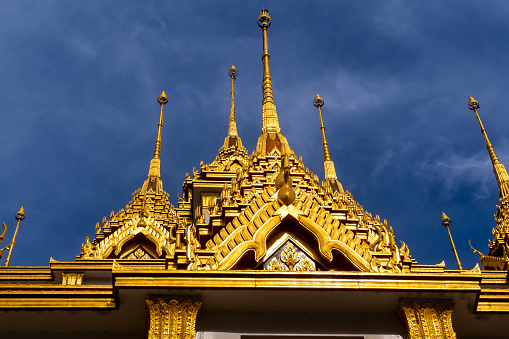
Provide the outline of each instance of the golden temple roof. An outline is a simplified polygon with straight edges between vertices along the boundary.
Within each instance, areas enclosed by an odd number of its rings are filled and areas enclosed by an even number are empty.
[[[238,73],[233,65],[227,72],[231,79],[230,110],[228,134],[215,160],[206,166],[202,161],[199,169],[194,168],[192,176],[186,175],[183,185],[183,193],[176,208],[168,200],[169,195],[162,189],[160,162],[163,109],[168,100],[164,90],[158,98],[161,108],[154,154],[150,164],[149,174],[141,189],[133,193],[133,199],[122,209],[96,225],[96,235],[92,243],[87,237],[77,260],[141,260],[164,259],[167,269],[210,270],[254,269],[301,270],[339,270],[369,272],[409,272],[415,261],[410,257],[408,248],[404,242],[398,247],[391,227],[377,215],[373,217],[343,189],[337,178],[326,140],[321,108],[324,102],[318,93],[313,102],[319,111],[323,145],[325,178],[323,182],[303,164],[301,157],[297,157],[280,131],[270,76],[267,31],[272,19],[264,9],[257,20],[263,34],[263,69],[262,132],[255,150],[249,157],[237,132],[234,83]]]

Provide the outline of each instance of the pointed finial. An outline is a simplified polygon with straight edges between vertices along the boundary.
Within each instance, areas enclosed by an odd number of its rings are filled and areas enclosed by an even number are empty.
[[[317,93],[314,99],[313,103],[315,107],[322,107],[324,105],[324,101],[323,100],[318,93]]]
[[[25,218],[25,213],[23,205],[22,206],[16,214],[15,217],[16,220],[24,220]]]
[[[262,28],[268,28],[271,24],[271,18],[268,12],[269,11],[264,8],[263,7],[257,21],[259,27]]]
[[[451,224],[451,220],[442,210],[442,214],[441,221],[442,225],[447,226],[449,226]]]
[[[235,67],[234,66],[233,64],[229,69],[228,74],[233,80],[236,80],[237,73],[238,73]]]
[[[162,105],[166,104],[167,102],[168,104],[168,98],[164,90],[162,92],[157,99],[158,99],[158,102]]]
[[[469,101],[468,105],[469,109],[474,110],[478,109],[480,107],[478,101],[476,100],[471,96],[469,96]]]

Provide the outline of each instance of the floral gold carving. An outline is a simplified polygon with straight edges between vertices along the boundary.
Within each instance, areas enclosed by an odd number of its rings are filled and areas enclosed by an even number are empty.
[[[189,298],[183,302],[172,300],[168,302],[158,298],[157,302],[150,300],[146,300],[146,304],[150,319],[149,322],[148,339],[195,339],[196,323],[197,318],[202,305],[202,301],[192,302]]]
[[[125,259],[153,259],[141,246],[136,249],[136,250],[132,252],[127,256],[126,255]]]
[[[442,303],[440,303],[433,305],[427,302],[422,305],[420,305],[414,302],[407,304],[404,302],[400,302],[398,312],[399,318],[405,329],[408,339],[431,338],[445,338],[452,339],[456,338],[456,334],[453,329],[452,322],[452,313],[454,309],[454,302],[446,306]]]
[[[305,258],[303,258],[300,262],[295,268],[296,271],[314,271],[316,270],[315,266],[309,259]]]
[[[295,264],[299,262],[300,258],[299,254],[296,250],[292,243],[288,242],[284,250],[281,254],[281,261],[284,262],[289,268],[292,272],[295,265]]]
[[[285,270],[285,266],[276,258],[273,258],[270,262],[268,266],[267,265],[267,270],[274,271],[283,271]]]

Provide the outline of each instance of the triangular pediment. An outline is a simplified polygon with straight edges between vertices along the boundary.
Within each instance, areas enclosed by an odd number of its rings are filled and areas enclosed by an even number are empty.
[[[82,250],[78,259],[150,259],[163,258],[174,254],[175,246],[174,229],[179,219],[173,207],[168,200],[168,195],[164,192],[156,194],[149,190],[145,192],[138,190],[133,195],[133,200],[117,213],[112,212],[109,219],[103,218],[103,227],[96,225],[96,239],[90,243],[88,236],[82,246]]]
[[[304,246],[300,244],[296,240],[291,238],[291,236],[287,236],[282,238],[278,245],[280,246],[272,250],[274,251],[269,250],[267,258],[263,263],[263,270],[276,271],[317,271],[318,264],[312,257],[309,250]]]
[[[153,259],[158,257],[153,251],[145,246],[136,244],[127,250],[121,258],[122,259]]]

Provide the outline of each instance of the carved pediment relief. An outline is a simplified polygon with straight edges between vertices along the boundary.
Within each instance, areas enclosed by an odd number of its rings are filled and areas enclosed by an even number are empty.
[[[150,252],[146,247],[139,245],[140,246],[135,245],[135,248],[130,251],[126,251],[126,253],[120,258],[125,259],[153,259],[156,257],[152,254],[150,254],[151,250]]]
[[[263,270],[288,271],[317,271],[316,264],[306,252],[290,240],[286,240],[286,242],[281,246],[271,255],[268,258],[263,264]]]

